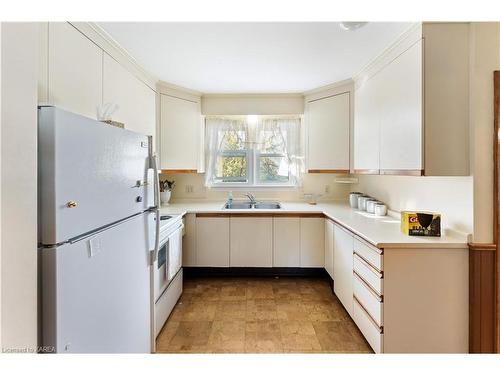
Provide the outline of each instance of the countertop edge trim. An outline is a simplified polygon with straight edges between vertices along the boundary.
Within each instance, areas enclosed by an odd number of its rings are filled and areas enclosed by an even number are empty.
[[[464,242],[432,243],[411,243],[407,242],[399,243],[394,242],[386,243],[376,243],[367,238],[357,231],[354,230],[337,219],[331,216],[323,210],[318,209],[317,211],[313,210],[309,211],[293,210],[288,210],[279,212],[266,210],[263,212],[238,212],[238,210],[231,212],[225,212],[228,210],[217,209],[213,210],[201,209],[199,210],[191,208],[192,209],[187,208],[182,210],[183,215],[189,214],[218,213],[223,213],[228,215],[242,213],[251,215],[252,214],[258,215],[259,213],[274,214],[278,215],[283,214],[285,215],[294,213],[297,214],[304,213],[304,215],[311,214],[322,214],[325,218],[329,219],[344,229],[350,232],[354,236],[372,246],[382,249],[400,248],[411,249],[434,249],[432,248],[440,249],[471,249],[470,244],[465,241]],[[168,206],[162,206],[161,209],[168,209]]]

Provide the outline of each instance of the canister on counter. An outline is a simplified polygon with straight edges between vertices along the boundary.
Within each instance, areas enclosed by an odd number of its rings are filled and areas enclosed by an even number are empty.
[[[374,214],[375,212],[375,204],[380,203],[380,202],[375,199],[368,199],[366,202],[366,212],[369,213]]]
[[[351,208],[357,208],[358,206],[358,197],[363,195],[363,193],[359,192],[350,192],[349,195],[349,204]]]

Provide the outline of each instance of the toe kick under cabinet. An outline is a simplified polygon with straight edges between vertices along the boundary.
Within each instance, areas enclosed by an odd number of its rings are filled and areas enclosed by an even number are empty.
[[[353,276],[352,280],[353,300],[351,316],[373,349],[377,353],[468,353],[468,250],[464,248],[392,248],[378,249],[354,236],[353,247]]]

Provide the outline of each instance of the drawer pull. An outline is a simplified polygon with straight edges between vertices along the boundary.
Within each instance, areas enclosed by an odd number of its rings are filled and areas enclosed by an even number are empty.
[[[380,327],[375,320],[370,314],[360,301],[357,299],[355,295],[354,294],[353,298],[356,303],[360,306],[362,311],[363,311],[370,321],[379,332],[381,334],[383,334],[383,327]]]
[[[383,296],[380,295],[364,280],[362,276],[360,276],[354,269],[353,274],[377,300],[378,302],[382,303],[383,301]]]
[[[355,237],[355,239],[361,243],[363,246],[364,244],[366,248],[375,253],[378,255],[383,255],[383,249],[372,247],[374,246],[370,244],[360,237]]]
[[[352,253],[364,264],[370,269],[371,269],[373,273],[377,274],[380,277],[378,278],[383,278],[383,271],[382,271],[378,269],[369,262],[362,256],[355,251]]]

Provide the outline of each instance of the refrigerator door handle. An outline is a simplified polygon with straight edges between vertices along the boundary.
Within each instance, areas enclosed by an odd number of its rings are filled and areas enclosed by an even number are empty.
[[[159,208],[154,208],[155,218],[155,237],[154,248],[151,252],[150,255],[151,253],[150,265],[154,265],[154,264],[157,260],[158,256],[160,239],[160,212]]]
[[[159,250],[160,236],[160,213],[159,180],[159,173],[157,163],[157,158],[153,151],[152,144],[153,146],[153,140],[152,136],[148,136],[149,158],[149,168],[153,169],[154,189],[154,205],[153,209],[155,214],[155,235],[154,248],[151,252],[151,258],[150,262],[152,266],[157,259]]]

